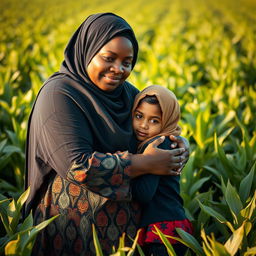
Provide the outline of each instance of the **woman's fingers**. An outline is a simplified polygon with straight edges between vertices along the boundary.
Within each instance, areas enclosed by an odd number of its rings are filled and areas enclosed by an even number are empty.
[[[174,142],[177,143],[178,147],[186,148],[184,149],[189,151],[189,144],[188,140],[183,137],[179,136],[176,136],[170,135],[170,139]]]
[[[165,138],[166,137],[162,136],[161,137],[155,140],[151,143],[149,145],[153,146],[155,148],[159,146],[165,139]]]

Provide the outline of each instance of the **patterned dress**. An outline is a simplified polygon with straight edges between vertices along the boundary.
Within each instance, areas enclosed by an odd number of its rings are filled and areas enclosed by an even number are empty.
[[[55,215],[60,214],[60,216],[50,224],[38,235],[32,255],[95,255],[95,250],[92,235],[92,223],[94,223],[96,228],[98,237],[105,255],[110,255],[113,246],[117,247],[116,242],[123,232],[132,237],[135,237],[140,214],[140,209],[138,204],[130,201],[131,197],[129,186],[130,179],[129,175],[130,167],[129,153],[103,154],[95,152],[89,160],[82,163],[73,165],[68,174],[68,180],[63,179],[58,175],[51,177],[48,187],[46,187],[46,192],[37,207],[34,215],[35,225]],[[90,188],[94,187],[94,192],[88,190],[84,184],[89,184]],[[97,192],[98,189],[101,194],[106,194],[106,197],[100,196]],[[127,239],[126,243],[131,244],[131,240]],[[110,175],[109,169],[113,170]]]

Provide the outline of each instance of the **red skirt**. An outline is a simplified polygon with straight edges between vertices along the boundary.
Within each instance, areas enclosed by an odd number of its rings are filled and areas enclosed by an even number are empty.
[[[183,219],[185,220],[171,221],[167,221],[159,222],[151,224],[146,227],[140,229],[140,232],[138,240],[138,244],[142,246],[146,243],[162,243],[162,242],[159,236],[152,231],[155,231],[154,224],[163,234],[168,235],[175,237],[179,237],[179,236],[176,231],[175,228],[180,228],[187,232],[188,233],[192,234],[193,232],[193,228],[191,222],[187,219]],[[168,239],[171,244],[175,244],[179,243],[179,242],[173,239],[169,238]]]

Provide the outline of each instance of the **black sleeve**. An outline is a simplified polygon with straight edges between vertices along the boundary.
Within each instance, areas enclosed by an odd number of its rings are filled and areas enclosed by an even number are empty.
[[[37,129],[40,131],[37,148],[37,156],[41,159],[61,176],[66,179],[98,194],[115,200],[128,200],[131,198],[130,191],[130,166],[131,164],[129,152],[121,152],[113,154],[107,153],[106,154],[95,152],[94,147],[93,133],[88,121],[79,107],[70,96],[59,92],[55,93],[51,92],[45,97],[39,98],[36,104],[33,121],[34,125],[43,124]]]
[[[144,175],[139,177],[132,180],[132,195],[134,199],[142,203],[146,203],[150,201],[152,199],[156,192],[161,176],[148,174],[149,175]],[[167,136],[164,141],[158,147],[162,149],[171,149],[170,145],[171,145],[172,142]],[[147,148],[145,147],[159,137],[155,137],[144,146],[144,149]]]

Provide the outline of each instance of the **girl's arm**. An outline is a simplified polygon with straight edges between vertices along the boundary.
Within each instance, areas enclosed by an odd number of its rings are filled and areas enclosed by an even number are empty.
[[[161,176],[157,175],[147,174],[149,175],[144,175],[136,178],[132,180],[131,184],[132,186],[132,194],[133,198],[141,203],[146,203],[150,201],[151,201],[157,190]],[[172,148],[173,141],[171,141],[167,136],[164,141],[164,142],[159,145],[159,149],[162,149],[167,150],[171,148]],[[158,138],[154,138],[155,141]]]

